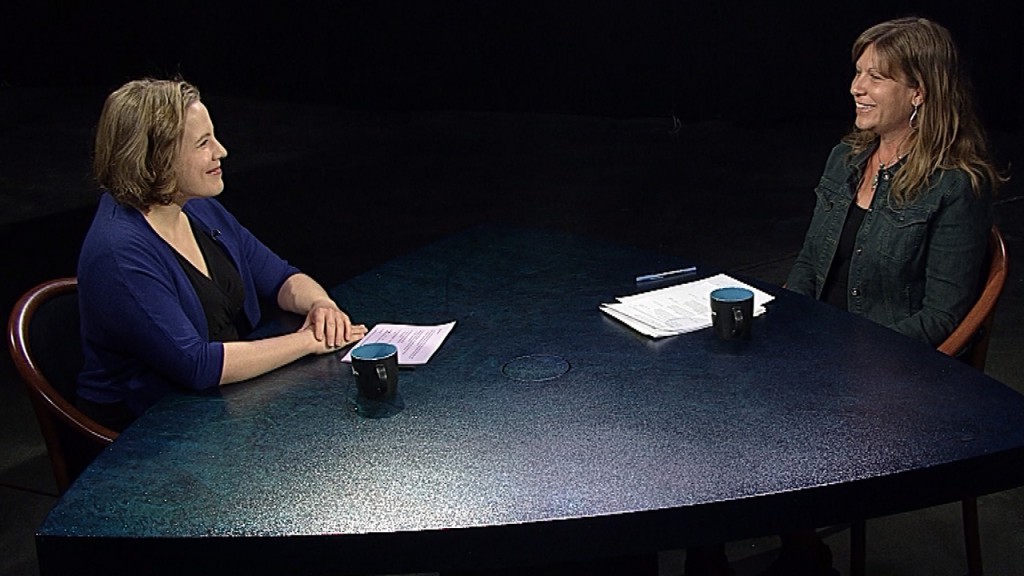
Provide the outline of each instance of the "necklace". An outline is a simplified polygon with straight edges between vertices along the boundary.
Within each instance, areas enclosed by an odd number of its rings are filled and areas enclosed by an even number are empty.
[[[892,166],[899,162],[904,156],[900,154],[898,146],[897,151],[888,163],[884,162],[880,160],[878,171],[873,176],[871,186],[872,192],[876,189],[880,179],[888,180],[890,175],[887,168]]]

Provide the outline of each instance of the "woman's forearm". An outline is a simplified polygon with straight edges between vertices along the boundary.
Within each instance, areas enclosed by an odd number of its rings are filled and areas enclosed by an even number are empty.
[[[283,310],[302,315],[308,314],[315,303],[323,301],[333,302],[326,290],[310,276],[299,272],[289,277],[282,286],[278,293],[278,304]]]
[[[324,343],[316,340],[311,330],[308,329],[264,339],[263,340],[224,342],[223,364],[220,385],[229,384],[246,380],[261,375],[318,351],[329,352]]]

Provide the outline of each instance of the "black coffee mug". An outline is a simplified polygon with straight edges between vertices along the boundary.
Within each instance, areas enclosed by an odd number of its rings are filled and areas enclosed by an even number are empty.
[[[385,343],[369,343],[358,346],[351,351],[351,362],[352,372],[356,381],[358,396],[365,399],[385,401],[394,397],[398,389],[398,350],[393,344]]]
[[[711,291],[710,299],[713,330],[722,340],[746,339],[750,338],[754,306],[754,295],[751,290],[739,287],[725,287]]]

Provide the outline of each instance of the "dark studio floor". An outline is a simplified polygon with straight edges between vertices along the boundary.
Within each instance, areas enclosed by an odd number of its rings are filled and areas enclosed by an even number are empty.
[[[380,263],[475,224],[491,222],[557,229],[681,255],[770,282],[782,283],[801,241],[811,211],[814,186],[829,149],[849,126],[843,109],[834,118],[798,121],[711,121],[675,124],[671,118],[623,118],[471,112],[351,112],[323,105],[247,100],[223,94],[203,93],[220,137],[230,152],[224,170],[227,187],[221,199],[239,219],[279,253],[330,286]],[[91,131],[106,91],[83,88],[45,91],[1,88],[0,225],[5,263],[0,295],[7,311],[21,292],[45,278],[74,275],[78,246],[91,217],[94,190],[87,179]],[[57,498],[43,442],[22,386],[5,354],[0,391],[0,573],[15,576],[36,574],[33,532]],[[958,504],[952,504],[868,522],[868,568],[871,575],[958,575],[965,572]],[[1018,178],[1003,189],[995,213],[1008,242],[1011,272],[996,317],[987,373],[1024,393],[1024,268],[1015,261],[1024,251],[1024,190]],[[982,497],[979,502],[986,574],[1024,576],[1024,488]],[[729,553],[740,576],[757,574],[777,554],[777,539],[770,537],[729,544]],[[1019,167],[1024,159],[1021,133],[990,127],[999,160]],[[822,529],[839,569],[848,573],[849,530],[842,526]],[[663,553],[661,574],[682,574],[682,551]]]

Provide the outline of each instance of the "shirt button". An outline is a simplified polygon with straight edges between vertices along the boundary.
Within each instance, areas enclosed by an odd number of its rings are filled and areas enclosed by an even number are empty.
[[[858,247],[856,250],[856,254],[858,255],[862,254],[863,250],[863,248]]]
[[[851,295],[855,297],[857,297],[860,295],[860,291],[859,288],[853,288],[851,291]]]

